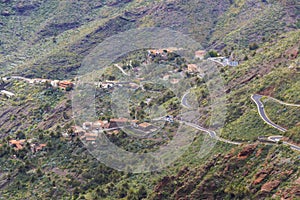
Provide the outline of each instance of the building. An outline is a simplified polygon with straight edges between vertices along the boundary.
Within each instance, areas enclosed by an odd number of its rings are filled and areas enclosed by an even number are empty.
[[[238,66],[239,63],[238,62],[231,59],[225,58],[223,60],[223,64],[226,66],[230,66],[234,67]]]
[[[35,82],[34,83],[40,84],[48,82],[50,83],[52,81],[48,79],[35,78],[37,79],[31,79]]]
[[[187,70],[189,73],[197,73],[198,71],[198,66],[195,64],[188,64],[187,67],[188,67]]]
[[[53,86],[51,87],[58,87],[59,83],[59,80],[54,80],[49,83]]]
[[[179,79],[174,78],[170,80],[171,85],[172,84],[176,84],[180,82],[180,79]]]
[[[31,146],[31,151],[34,153],[38,151],[42,151],[47,145],[48,144],[33,144],[29,145]]]
[[[92,133],[85,133],[84,135],[80,137],[80,139],[91,142],[96,141],[98,134]]]
[[[206,51],[202,50],[198,50],[200,51],[196,51],[195,54],[195,58],[203,59],[205,57],[206,53]]]
[[[72,126],[71,129],[72,127],[72,131],[71,135],[72,137],[81,136],[86,132],[82,127],[78,126]]]
[[[61,81],[58,83],[58,87],[64,90],[68,91],[72,89],[74,85],[73,84],[72,82],[68,81]]]
[[[36,151],[40,151],[44,149],[47,145],[48,144],[40,144],[36,147]]]
[[[2,94],[8,97],[9,98],[13,97],[14,95],[15,97],[15,94],[11,92],[5,90],[1,90],[1,94]]]
[[[171,116],[167,115],[165,118],[165,120],[171,123],[175,122],[174,121],[173,116]]]
[[[145,122],[142,123],[138,125],[138,129],[146,133],[151,133],[157,131],[158,129],[157,127],[152,125],[152,124]]]
[[[107,129],[109,126],[109,122],[107,120],[101,121],[103,120],[99,120],[95,122],[94,121],[94,125],[103,129]]]
[[[92,122],[84,122],[83,125],[83,127],[81,127],[85,130],[90,130],[92,127]]]
[[[154,59],[152,58],[159,57],[164,59],[168,59],[167,58],[168,53],[174,52],[170,49],[157,49],[155,50],[148,50],[148,57]]]
[[[9,140],[9,144],[13,147],[16,149],[14,150],[22,150],[25,144],[26,140],[24,139],[22,140]]]

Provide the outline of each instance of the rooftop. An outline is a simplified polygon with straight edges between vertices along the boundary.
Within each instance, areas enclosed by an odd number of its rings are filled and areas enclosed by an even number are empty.
[[[151,124],[146,122],[144,122],[138,125],[139,126],[143,128],[146,128],[150,126],[151,126]]]

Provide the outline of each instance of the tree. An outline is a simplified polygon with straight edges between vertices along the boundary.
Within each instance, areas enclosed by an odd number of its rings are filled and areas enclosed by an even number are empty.
[[[16,136],[18,140],[19,139],[25,139],[26,137],[24,133],[20,131],[18,131]]]
[[[44,174],[43,173],[41,169],[39,167],[36,172],[37,176],[40,177]]]
[[[218,53],[216,51],[212,50],[208,52],[208,55],[211,57],[217,57],[218,55]]]
[[[143,185],[141,186],[140,186],[137,193],[138,197],[138,199],[143,199],[147,197],[147,191],[144,185]]]
[[[138,67],[140,66],[140,62],[136,60],[132,60],[131,65],[133,68]]]
[[[249,44],[249,49],[251,50],[255,50],[259,48],[258,44],[256,43],[253,43]]]

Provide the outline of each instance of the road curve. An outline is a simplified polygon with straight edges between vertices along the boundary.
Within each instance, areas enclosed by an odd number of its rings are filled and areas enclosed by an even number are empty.
[[[275,128],[279,130],[280,131],[284,132],[288,131],[284,128],[276,124],[269,119],[265,112],[264,107],[261,101],[261,99],[263,96],[256,94],[255,94],[251,96],[251,99],[255,102],[256,106],[257,104],[258,112],[260,116],[266,123]]]
[[[191,92],[188,92],[186,93],[182,96],[181,103],[182,106],[188,109],[192,109],[192,107],[188,104],[187,99],[187,95]]]
[[[236,142],[228,140],[218,137],[215,131],[209,130],[196,124],[192,123],[179,120],[180,123],[184,123],[184,124],[199,130],[204,132],[208,133],[210,137],[216,139],[216,140],[231,144],[239,145],[243,143],[237,142]]]
[[[284,132],[288,131],[282,127],[279,126],[272,122],[267,116],[265,112],[264,107],[261,101],[260,100],[263,96],[261,95],[255,94],[251,96],[251,99],[256,103],[260,117],[268,124],[277,129],[283,132]],[[284,136],[270,136],[269,135],[268,140],[272,142],[276,142],[276,143],[280,141],[283,137]],[[300,151],[300,147],[290,143],[283,141],[282,143],[286,145],[288,145],[293,149],[299,151]],[[297,104],[293,104],[291,105],[295,105]],[[289,104],[284,104],[287,105]],[[274,100],[276,100],[275,98]],[[278,99],[277,101],[279,101]],[[283,101],[282,103],[284,103]]]

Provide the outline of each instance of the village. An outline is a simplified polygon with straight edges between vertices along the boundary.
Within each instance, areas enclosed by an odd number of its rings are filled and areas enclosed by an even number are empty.
[[[40,85],[45,84],[54,88],[58,88],[64,91],[68,91],[72,90],[75,85],[74,81],[66,80],[55,80],[39,78],[35,78],[31,79],[20,76],[9,76],[0,78],[0,82],[7,83],[12,80],[19,80],[27,82],[30,84]],[[147,59],[145,64],[152,62],[156,59],[163,60],[169,60],[168,56],[176,51],[181,49],[171,48],[167,48],[165,49],[152,49],[147,51]],[[113,80],[107,80],[103,81],[95,82],[94,85],[99,88],[108,89],[114,87],[121,87],[125,86],[133,89],[137,89],[140,87],[137,83],[131,82],[124,82]],[[229,58],[218,56],[220,57],[211,57],[207,59],[223,66],[228,66],[235,67],[239,65],[238,61],[235,61],[231,55]],[[186,65],[186,66],[181,73],[182,77],[184,72],[191,75],[195,75],[201,78],[205,75],[203,73],[200,67],[196,64],[191,63]],[[208,53],[204,50],[195,51],[194,59],[203,60]],[[0,94],[9,98],[11,98],[16,95],[12,92],[3,89],[0,90]],[[171,74],[167,74],[162,77],[165,80],[169,80],[173,84],[178,83],[178,79],[169,79],[170,75]],[[119,65],[114,65],[121,70],[123,74],[128,75]],[[138,74],[139,68],[137,67],[133,67],[133,72]],[[132,65],[132,63],[129,64]]]
[[[99,136],[99,132],[104,132],[109,135],[116,135],[120,133],[121,129],[126,128],[130,128],[142,135],[150,135],[160,129],[149,122],[141,122],[138,120],[123,118],[112,118],[105,120],[99,120],[92,122],[85,122],[80,126],[72,126],[63,136],[70,139],[78,138],[86,142],[95,142]],[[75,85],[74,81],[66,80],[55,80],[39,78],[32,79],[19,76],[11,76],[9,77],[2,77],[0,81],[7,83],[13,80],[18,80],[28,82],[29,84],[40,85],[46,85],[49,87],[58,88],[64,91],[71,91]],[[143,86],[139,85],[135,82],[128,82],[113,80],[106,80],[104,81],[94,82],[94,84],[97,88],[106,89],[117,87],[126,87],[134,89],[143,88]],[[30,143],[30,148],[33,153],[43,150],[48,145],[44,144],[33,143],[29,140],[21,139],[23,140],[9,140],[8,144],[16,150],[22,150],[27,143]],[[148,50],[147,58],[147,62],[151,62],[156,58],[167,60],[169,54],[174,52],[174,49],[158,49],[154,50]],[[200,77],[204,76],[197,64],[187,64],[181,73],[186,73],[192,75],[196,75]],[[237,66],[238,62],[229,58],[221,57],[209,58],[208,59],[222,65]],[[174,78],[169,74],[163,74],[162,79],[166,81],[169,81],[173,84],[178,83],[178,79]],[[201,50],[195,52],[195,58],[202,60],[208,52]],[[2,89],[0,93],[1,94],[9,98],[14,97],[14,93]],[[173,123],[173,117],[168,116],[163,120]],[[137,69],[133,68],[133,72],[137,72]],[[121,73],[127,74],[123,69]],[[117,66],[121,71],[121,67]],[[141,80],[144,78],[138,78]]]
[[[152,133],[153,133],[160,129],[156,126],[148,122],[139,122],[139,120],[135,120],[124,118],[111,118],[113,119],[105,120],[98,120],[94,122],[85,122],[80,126],[74,126],[67,132],[69,133],[64,133],[63,136],[69,138],[79,138],[83,141],[88,142],[95,142],[100,135],[98,134],[104,132],[109,135],[116,135],[120,133],[121,129],[126,128],[133,130],[133,131],[142,135],[146,135],[148,136]],[[173,118],[172,120],[168,115],[168,117],[166,121],[173,122]]]
[[[16,151],[17,151],[21,150],[25,148],[26,144],[29,144],[30,149],[32,153],[35,153],[46,149],[47,144],[43,143],[33,142],[33,140],[31,139],[25,140],[27,139],[19,139],[21,140],[15,139],[11,139],[9,140],[8,141],[8,145],[12,147]],[[0,147],[4,145],[2,144],[0,144]]]

